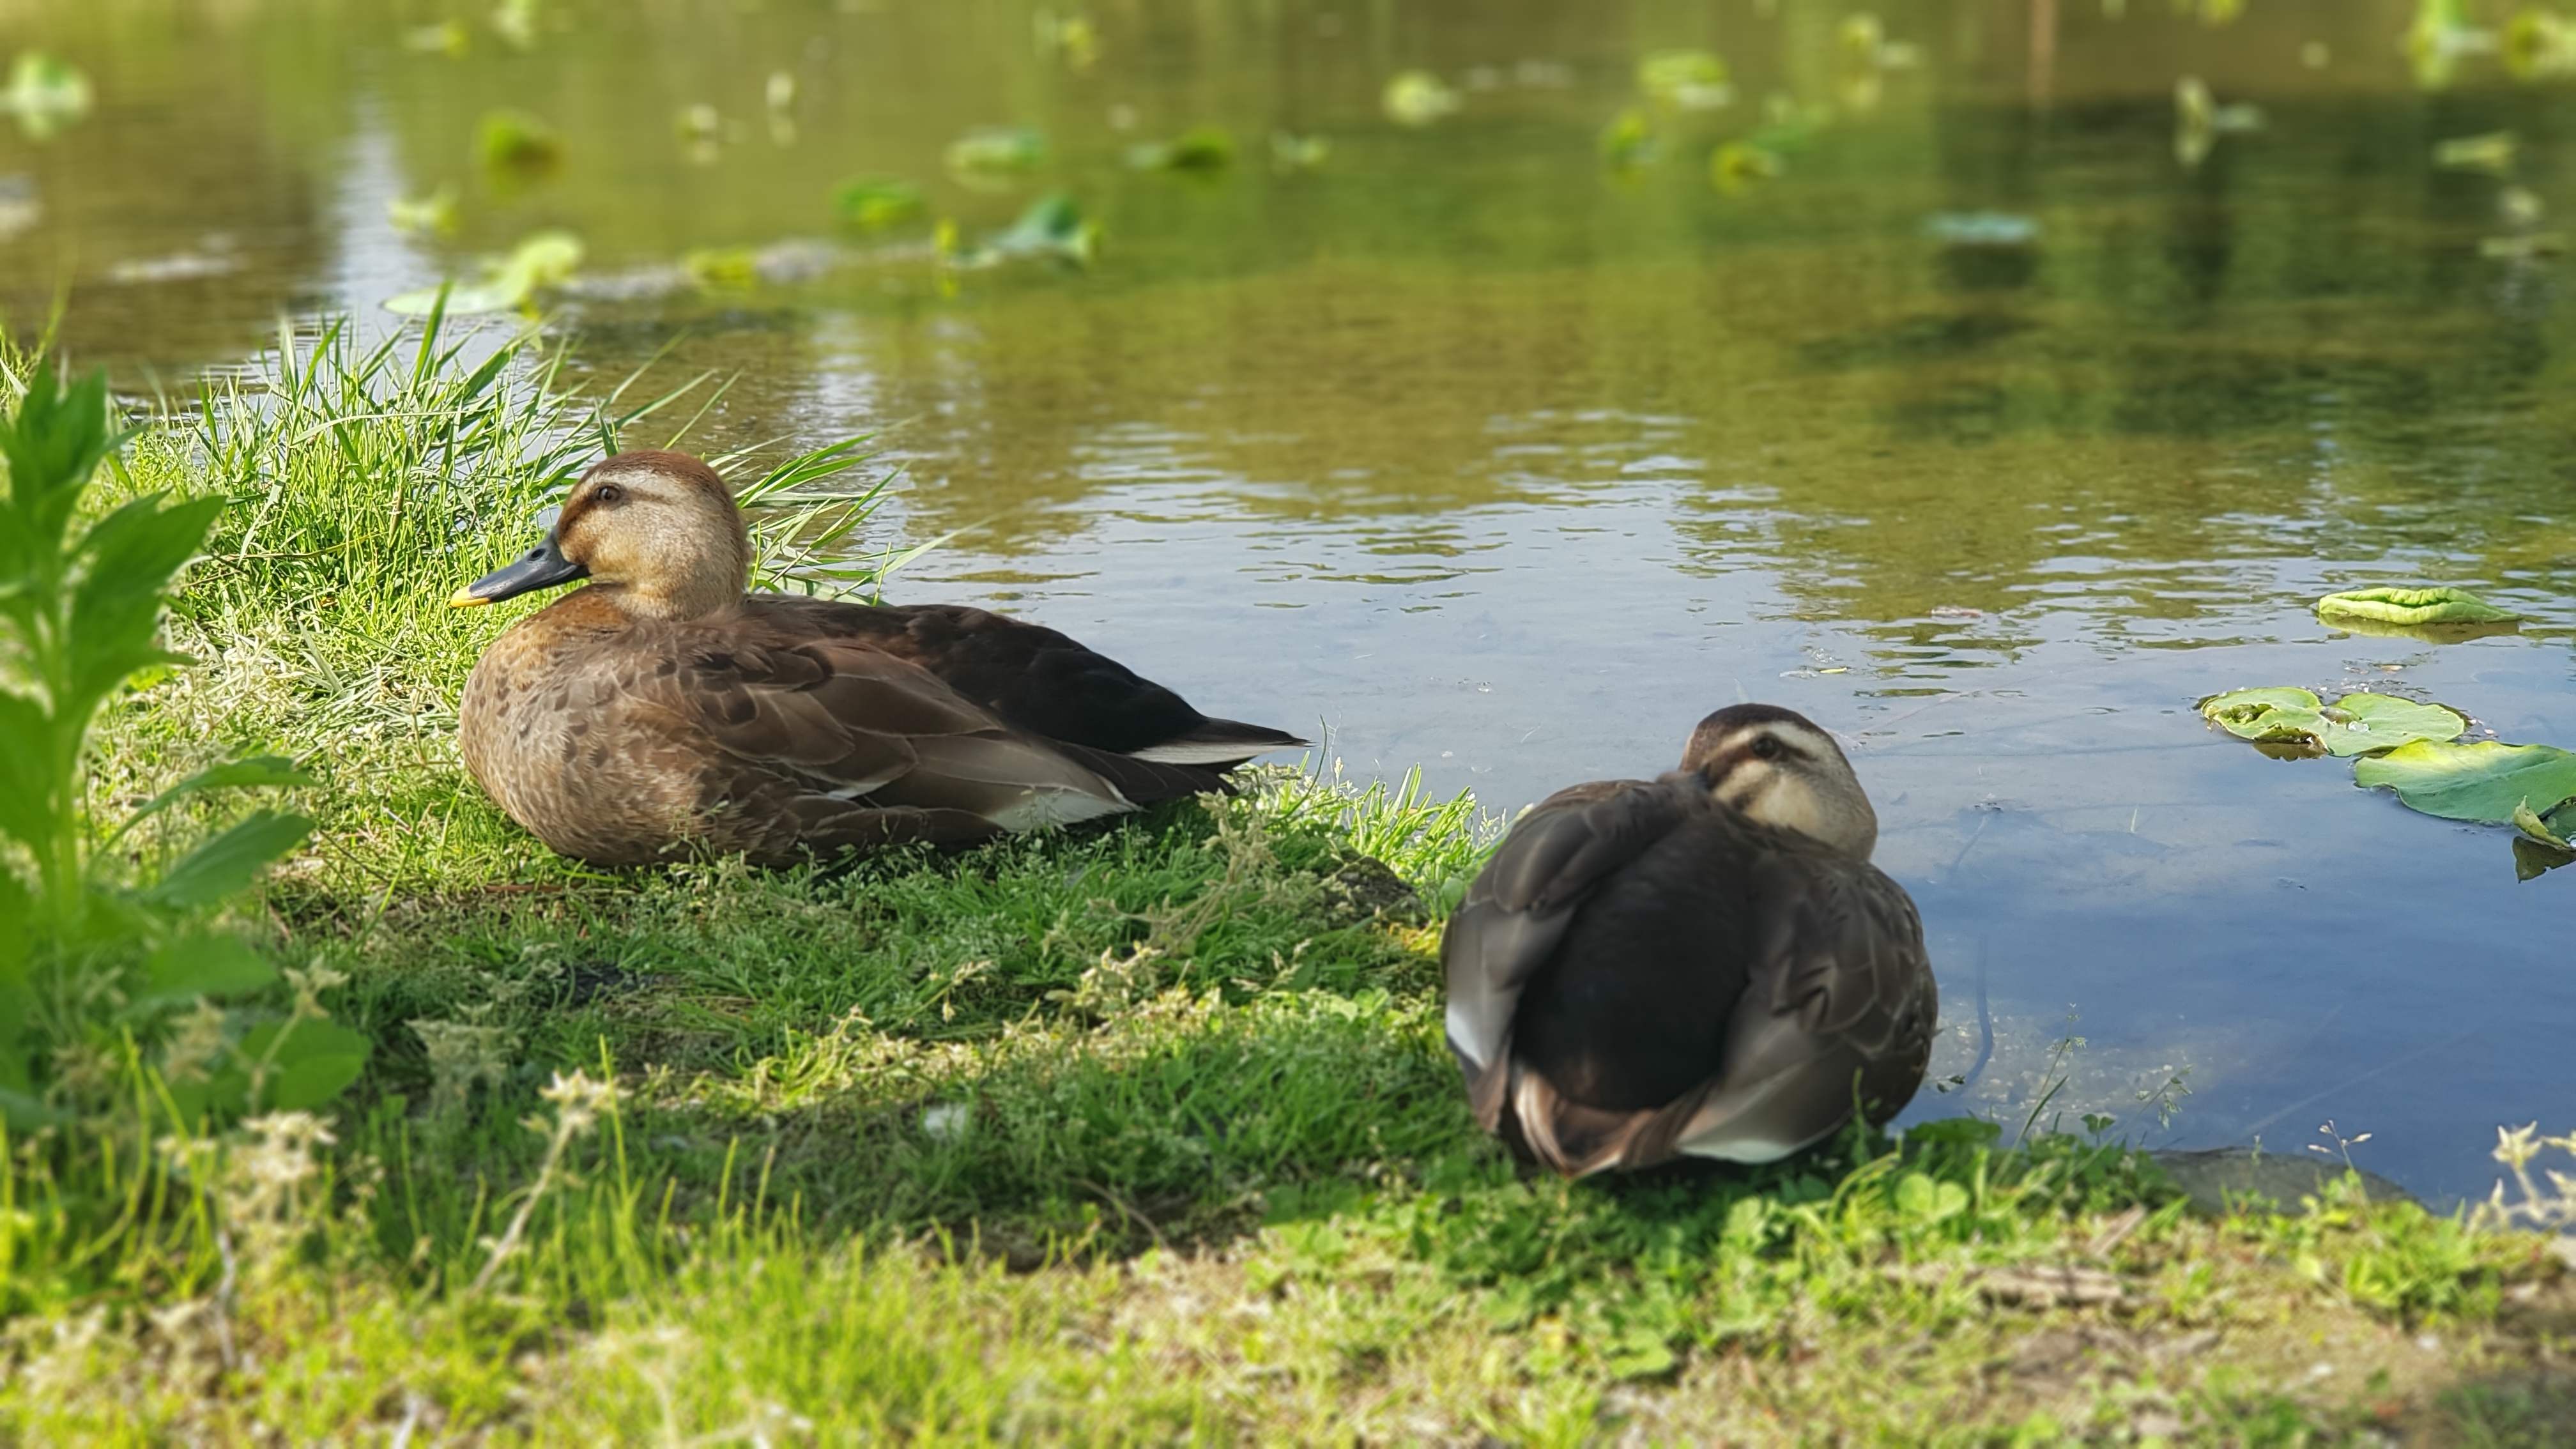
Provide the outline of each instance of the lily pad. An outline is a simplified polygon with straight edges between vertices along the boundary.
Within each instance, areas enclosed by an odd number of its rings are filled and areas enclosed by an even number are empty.
[[[1382,96],[1382,106],[1390,119],[1407,126],[1424,126],[1459,109],[1462,102],[1457,92],[1431,73],[1420,70],[1406,70],[1389,79]]]
[[[2368,692],[2349,693],[2327,706],[2313,693],[2300,688],[2278,687],[2233,691],[2201,702],[2203,716],[2236,736],[2259,743],[2297,745],[2341,757],[2365,755],[2420,741],[2448,742],[2467,730],[2467,720],[2447,707]]]
[[[1732,97],[1727,68],[1719,57],[1705,50],[1668,50],[1649,53],[1637,65],[1637,87],[1650,101],[1663,108],[1680,110],[1708,110],[1725,106]]]
[[[1191,129],[1174,140],[1145,143],[1127,149],[1126,162],[1131,169],[1207,173],[1222,172],[1233,163],[1236,145],[1230,133],[1221,127],[1202,125]]]
[[[861,230],[873,230],[914,218],[925,209],[922,189],[908,180],[890,176],[857,176],[835,188],[831,202],[838,218]]]
[[[455,316],[504,311],[528,305],[537,290],[568,281],[584,255],[580,239],[567,232],[546,229],[524,238],[508,257],[486,264],[484,278],[471,285],[452,285],[445,289],[443,314]],[[401,315],[426,315],[441,308],[441,288],[425,288],[397,295],[382,303],[386,309]]]
[[[2558,809],[2576,798],[2576,753],[2545,745],[2515,745],[2492,741],[2463,744],[2420,740],[2358,764],[2355,781],[2364,788],[2386,787],[2395,790],[2403,803],[2417,811],[2442,818],[2498,824],[2513,824],[2518,807],[2565,822]]]
[[[947,145],[942,158],[950,174],[964,184],[982,189],[1002,188],[1042,167],[1050,157],[1045,133],[1030,127],[983,126],[971,129]]]
[[[1030,204],[1010,229],[994,234],[972,248],[956,246],[953,223],[942,223],[939,246],[947,265],[960,270],[981,270],[1014,260],[1050,257],[1077,267],[1088,267],[1098,245],[1099,227],[1071,197],[1055,193]]]
[[[2323,619],[2354,618],[2406,626],[2507,623],[2521,620],[2513,611],[2490,605],[2464,590],[2445,587],[2378,587],[2329,594],[2316,602],[2315,610]]]

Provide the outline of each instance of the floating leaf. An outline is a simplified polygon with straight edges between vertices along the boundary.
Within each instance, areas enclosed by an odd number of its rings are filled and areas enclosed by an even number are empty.
[[[470,36],[466,27],[458,20],[450,19],[439,23],[411,28],[403,32],[403,44],[406,49],[419,53],[444,55],[450,58],[461,58],[470,50]]]
[[[539,0],[501,0],[490,18],[493,29],[514,47],[523,51],[532,49],[539,39],[542,17]]]
[[[921,214],[925,201],[920,187],[902,178],[887,176],[861,176],[841,183],[833,192],[832,203],[835,214],[846,223],[864,230],[881,229]]]
[[[1234,158],[1235,144],[1230,133],[1218,126],[1198,126],[1171,141],[1145,143],[1129,148],[1124,159],[1132,169],[1209,173],[1221,171],[1230,166]]]
[[[2278,687],[2235,691],[2202,701],[2203,716],[2235,736],[2260,743],[2293,745],[2342,757],[2369,754],[2420,740],[2449,741],[2465,731],[2468,721],[2456,712],[2440,705],[2419,703],[2393,696],[2363,692],[2346,694],[2329,707],[2306,689]]]
[[[1331,137],[1319,134],[1303,136],[1281,129],[1272,131],[1270,139],[1273,170],[1283,173],[1318,169],[1330,155],[1332,147]]]
[[[953,176],[969,185],[987,187],[1006,185],[1045,164],[1049,150],[1043,133],[1030,127],[977,127],[950,143],[943,153],[944,164]]]
[[[2520,622],[2521,615],[2486,603],[2466,591],[2447,587],[2376,587],[2330,594],[2318,600],[2314,607],[2321,619],[2355,618],[2406,626],[2507,623]]]
[[[695,103],[682,107],[673,115],[673,135],[684,142],[700,142],[711,143],[721,139],[724,128],[724,118],[714,105],[703,103]]]
[[[2409,808],[2442,818],[2497,824],[2513,823],[2516,809],[2529,801],[2543,817],[2553,816],[2560,806],[2576,798],[2576,754],[2550,746],[2507,744],[2490,740],[2466,744],[2418,741],[2358,764],[2355,781],[2364,788],[2390,787]]]
[[[1711,182],[1719,191],[1732,194],[1755,182],[1776,178],[1786,169],[1783,158],[1771,150],[1743,141],[1730,141],[1719,146],[1712,155],[1710,163]]]
[[[2377,693],[2360,692],[2343,695],[2324,714],[2330,730],[2322,739],[2329,753],[2341,757],[2367,754],[2419,741],[2444,742],[2454,740],[2469,727],[2466,718],[2446,707]]]
[[[524,110],[501,108],[485,113],[477,128],[476,154],[484,165],[496,170],[535,174],[557,168],[563,160],[563,145],[558,135],[546,121]]]
[[[386,300],[385,309],[404,315],[426,315],[440,308],[443,289],[445,314],[453,316],[503,311],[527,305],[537,290],[569,280],[585,252],[580,239],[568,232],[549,230],[527,236],[508,257],[486,265],[484,278],[473,285],[418,289]]]
[[[2418,86],[2436,90],[2450,83],[2462,56],[2492,52],[2498,46],[2498,36],[2471,24],[2467,0],[2418,0],[2416,11],[2401,42],[2401,51],[2406,55]]]
[[[738,247],[734,248],[703,248],[690,251],[683,258],[682,267],[697,285],[708,290],[748,290],[759,283],[759,254],[755,248]]]
[[[1602,158],[1615,169],[1623,171],[1638,169],[1652,164],[1660,154],[1661,148],[1654,133],[1650,116],[1644,108],[1631,106],[1622,110],[1602,132],[1598,141]]]
[[[981,270],[1015,259],[1050,257],[1087,267],[1096,248],[1099,228],[1070,196],[1057,194],[1041,198],[1024,211],[1012,227],[970,248],[956,247],[953,224],[942,223],[940,250],[947,265],[958,270]]]
[[[42,51],[20,52],[12,66],[6,91],[0,91],[0,108],[15,113],[23,131],[32,139],[45,140],[88,112],[94,100],[90,79],[80,69]]]
[[[1733,98],[1727,69],[1719,56],[1704,50],[1668,50],[1649,53],[1637,63],[1637,88],[1656,105],[1675,110],[1705,110],[1723,107]]]
[[[453,184],[443,184],[426,197],[416,199],[397,197],[390,200],[387,207],[388,220],[400,232],[448,236],[457,230],[459,194]]]
[[[1457,92],[1428,71],[1406,70],[1392,77],[1384,88],[1382,102],[1385,113],[1400,125],[1423,126],[1460,109],[1461,101]]]
[[[2537,6],[2527,6],[2517,11],[2509,20],[2502,39],[2502,53],[2507,72],[2520,80],[2548,79],[2576,73],[2576,27],[2554,12]]]
[[[2513,169],[2519,140],[2514,132],[2502,131],[2439,141],[2432,148],[2432,163],[2443,169],[2474,171],[2499,176],[2507,175]]]

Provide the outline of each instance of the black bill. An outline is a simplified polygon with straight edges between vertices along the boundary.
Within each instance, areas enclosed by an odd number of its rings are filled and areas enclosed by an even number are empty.
[[[472,582],[450,598],[451,606],[462,607],[494,603],[529,592],[587,578],[589,573],[585,565],[570,561],[560,553],[555,536],[551,533],[518,561]]]

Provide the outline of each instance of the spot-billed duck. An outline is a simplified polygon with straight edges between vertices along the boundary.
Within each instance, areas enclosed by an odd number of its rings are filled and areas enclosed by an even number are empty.
[[[1903,889],[1870,863],[1878,821],[1833,737],[1793,711],[1751,703],[1711,714],[1691,736],[1680,769],[1654,781],[1597,781],[1557,792],[1521,818],[1471,887],[1444,940],[1448,1041],[1463,1066],[1477,1119],[1525,1155],[1567,1176],[1650,1166],[1686,1155],[1751,1163],[1777,1160],[1840,1129],[1860,1103],[1874,1124],[1891,1119],[1917,1091],[1928,1060],[1938,1001],[1915,907]]]
[[[770,865],[903,841],[951,843],[1092,818],[1223,787],[1222,772],[1258,753],[1305,743],[1282,731],[1204,716],[1175,694],[1057,632],[976,608],[928,605],[893,608],[745,590],[751,554],[743,519],[725,483],[701,460],[671,451],[632,451],[599,461],[574,486],[547,538],[522,559],[459,590],[455,605],[483,604],[582,579],[589,584],[514,626],[488,648],[469,677],[460,706],[460,746],[469,771],[510,815],[557,851],[602,865],[647,862],[684,843]]]

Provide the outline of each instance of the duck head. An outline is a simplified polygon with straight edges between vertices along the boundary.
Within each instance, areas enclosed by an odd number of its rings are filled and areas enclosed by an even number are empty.
[[[723,481],[701,460],[675,451],[639,450],[611,455],[587,470],[569,494],[549,535],[517,562],[475,581],[450,599],[456,607],[485,604],[588,578],[628,615],[670,620],[697,618],[735,606],[744,595],[750,560],[749,542],[741,515]]]
[[[1801,833],[1857,858],[1866,860],[1874,849],[1878,826],[1874,811],[1841,749],[1830,734],[1800,714],[1776,706],[1746,703],[1711,714],[1698,725],[1687,745],[1681,769],[1699,774],[1714,797],[1756,821]]]

